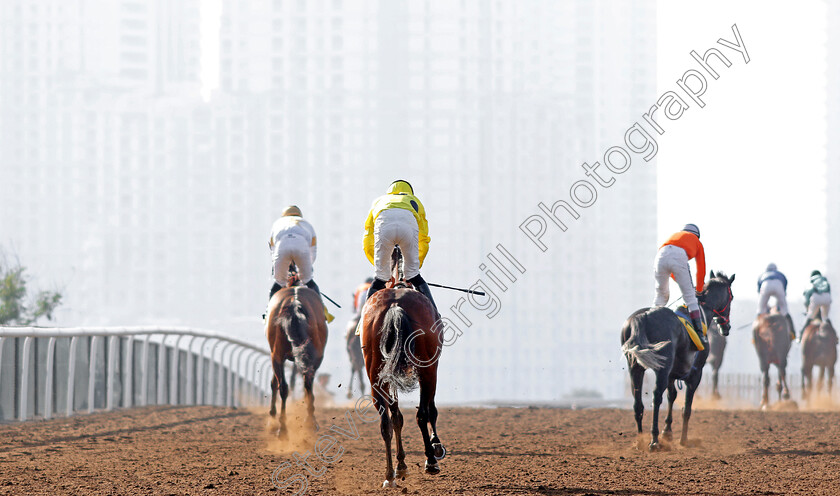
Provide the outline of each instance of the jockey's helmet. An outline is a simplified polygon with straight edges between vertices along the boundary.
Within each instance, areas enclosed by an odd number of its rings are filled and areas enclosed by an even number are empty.
[[[693,234],[700,238],[700,232],[698,227],[694,224],[686,224],[682,230]]]
[[[408,182],[404,180],[396,180],[390,184],[387,194],[414,194],[412,186]]]
[[[293,205],[287,207],[283,210],[282,215],[283,217],[288,216],[295,216],[302,217],[302,215],[301,211],[297,206]]]

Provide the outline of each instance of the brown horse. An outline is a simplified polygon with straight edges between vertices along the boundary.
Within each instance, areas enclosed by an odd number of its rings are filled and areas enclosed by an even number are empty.
[[[787,357],[791,346],[791,338],[788,321],[785,316],[775,313],[761,315],[755,320],[753,328],[754,342],[763,375],[763,391],[761,403],[761,408],[766,409],[769,404],[768,390],[770,381],[769,372],[770,364],[775,364],[778,371],[777,391],[780,399],[790,400],[790,394],[786,380]]]
[[[838,338],[830,321],[823,322],[815,320],[805,328],[802,338],[802,388],[803,400],[807,400],[813,388],[812,370],[814,366],[820,367],[817,385],[817,392],[821,392],[826,372],[828,376],[827,392],[830,396],[833,384],[834,368],[837,358],[837,350]]]
[[[269,303],[269,308],[266,320],[266,334],[271,350],[271,356],[274,373],[271,384],[272,394],[270,414],[273,418],[276,414],[276,401],[278,390],[281,397],[281,405],[280,426],[277,433],[278,437],[287,438],[286,419],[286,401],[289,390],[285,377],[284,365],[286,360],[291,361],[296,369],[303,377],[305,400],[308,412],[307,423],[312,429],[318,429],[314,416],[314,406],[313,383],[315,374],[323,359],[327,336],[327,326],[321,301],[316,292],[304,286],[300,286],[295,271],[290,271],[287,287],[275,293]]]
[[[425,473],[436,474],[440,471],[438,460],[443,459],[446,453],[436,431],[437,411],[434,400],[436,389],[438,359],[442,348],[437,313],[429,300],[405,281],[402,270],[402,256],[399,247],[395,247],[391,257],[392,277],[387,286],[370,297],[362,314],[362,347],[374,403],[381,417],[380,427],[386,450],[386,477],[383,487],[395,487],[394,477],[406,477],[407,468],[401,434],[403,417],[400,411],[397,396],[398,391],[409,392],[420,384],[420,401],[416,417],[423,438],[426,460]],[[397,468],[395,474],[391,454],[392,433],[396,436]],[[431,437],[428,428],[431,424]]]
[[[358,378],[362,395],[364,395],[365,387],[363,369],[364,371],[364,356],[362,352],[360,336],[355,333],[360,317],[357,313],[347,324],[346,348],[350,360],[351,368],[351,376],[348,385],[347,399],[352,398],[353,392],[353,382],[358,374]]]

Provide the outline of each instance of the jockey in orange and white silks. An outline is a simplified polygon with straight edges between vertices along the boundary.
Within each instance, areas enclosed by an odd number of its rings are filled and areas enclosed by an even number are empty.
[[[300,281],[321,296],[319,288],[313,279],[314,270],[313,266],[317,253],[317,239],[314,229],[310,223],[303,219],[300,209],[293,205],[284,209],[281,217],[275,221],[272,227],[269,245],[273,260],[273,267],[274,283],[270,291],[270,298],[285,285],[290,264],[295,263]],[[330,322],[334,319],[324,306],[326,319]]]
[[[390,257],[395,245],[399,245],[404,259],[404,275],[407,281],[423,294],[435,305],[429,288],[419,272],[429,248],[428,226],[423,205],[415,195],[413,189],[407,181],[397,180],[390,184],[387,193],[374,201],[365,223],[365,234],[363,240],[364,251],[368,259],[375,267],[375,278],[368,291],[368,298],[384,287],[390,276]]]
[[[683,299],[689,311],[692,322],[697,332],[698,336],[702,336],[702,319],[697,297],[697,293],[702,292],[705,282],[705,255],[703,246],[699,239],[700,235],[698,227],[693,224],[687,224],[681,231],[671,236],[658,250],[654,263],[656,287],[656,294],[653,306],[660,307],[667,304],[669,297],[669,277],[673,277],[682,292]],[[697,277],[696,292],[692,280],[688,261],[692,259],[696,259]]]

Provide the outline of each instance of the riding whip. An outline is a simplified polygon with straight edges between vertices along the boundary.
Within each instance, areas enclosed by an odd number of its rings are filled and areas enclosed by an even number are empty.
[[[481,296],[486,296],[486,293],[479,291],[467,289],[458,288],[437,284],[426,282],[430,286],[453,290],[474,294]]]
[[[322,296],[335,305],[336,307],[341,308],[341,306],[328,296],[326,295],[322,292],[321,295]]]

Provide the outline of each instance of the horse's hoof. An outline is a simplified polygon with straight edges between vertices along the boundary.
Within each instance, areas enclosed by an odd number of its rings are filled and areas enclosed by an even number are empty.
[[[282,429],[278,429],[276,433],[276,437],[280,440],[284,441],[288,440],[288,435],[287,431]]]
[[[347,398],[348,399],[352,399],[352,392],[348,392],[346,396]]]
[[[425,472],[428,474],[435,475],[437,474],[441,471],[437,462],[431,463],[427,460],[425,463]]]
[[[385,480],[382,485],[382,488],[396,488],[397,486],[394,480]]]
[[[673,435],[671,431],[664,431],[661,435],[662,438],[667,441],[672,441],[673,437]]]
[[[434,451],[434,455],[437,460],[440,460],[444,459],[447,453],[446,448],[440,443],[433,443],[432,446]]]
[[[657,451],[659,451],[661,448],[660,444],[657,442],[651,442],[649,446],[649,450],[652,452]]]
[[[396,477],[399,479],[404,479],[408,475],[408,471],[407,467],[403,467],[405,468],[398,468],[396,472]]]
[[[713,399],[717,400],[721,400],[722,398],[722,397],[719,393],[715,392],[714,392],[712,396],[713,396]]]

